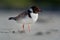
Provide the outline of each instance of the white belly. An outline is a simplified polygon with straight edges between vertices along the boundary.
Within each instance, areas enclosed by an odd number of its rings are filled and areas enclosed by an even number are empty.
[[[35,22],[36,22],[38,18],[38,12],[37,14],[31,13],[31,15],[34,23]]]
[[[31,23],[29,24],[34,23],[36,22],[38,18],[38,14],[35,14],[31,13],[31,17],[33,18],[29,18],[27,15],[26,17],[19,20],[18,19],[18,23],[22,23],[21,24],[23,23],[26,24]]]

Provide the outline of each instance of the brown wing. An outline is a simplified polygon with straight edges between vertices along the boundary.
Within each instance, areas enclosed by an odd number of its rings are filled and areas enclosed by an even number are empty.
[[[28,12],[23,11],[25,12],[19,14],[19,15],[16,16],[16,19],[22,18],[26,17],[27,13]]]

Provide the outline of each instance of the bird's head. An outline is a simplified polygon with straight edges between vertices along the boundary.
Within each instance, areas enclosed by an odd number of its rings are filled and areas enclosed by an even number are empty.
[[[42,11],[39,7],[35,6],[32,6],[31,9],[33,10],[30,10],[34,12],[33,13],[43,12]]]

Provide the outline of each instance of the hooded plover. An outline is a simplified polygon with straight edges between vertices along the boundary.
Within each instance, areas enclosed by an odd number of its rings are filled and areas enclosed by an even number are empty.
[[[37,6],[33,6],[31,7],[27,10],[21,13],[15,17],[10,17],[9,20],[14,20],[18,22],[23,24],[22,26],[23,30],[24,31],[25,31],[24,28],[24,24],[27,24],[28,24],[28,29],[30,33],[30,25],[31,23],[35,23],[37,21],[38,17],[38,13],[41,12],[41,8],[40,10]]]

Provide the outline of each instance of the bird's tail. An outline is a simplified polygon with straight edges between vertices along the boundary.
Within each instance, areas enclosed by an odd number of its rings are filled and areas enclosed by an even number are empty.
[[[10,17],[9,20],[16,20],[16,17]]]

